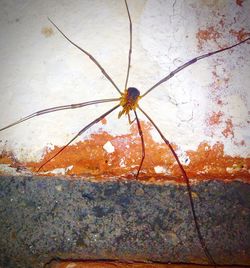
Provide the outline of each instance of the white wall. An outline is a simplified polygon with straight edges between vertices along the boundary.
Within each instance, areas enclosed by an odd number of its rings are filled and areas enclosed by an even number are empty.
[[[35,1],[25,0],[1,0],[0,5],[0,61],[1,65],[0,82],[0,128],[35,111],[54,106],[96,99],[119,97],[116,91],[91,61],[63,38],[47,19],[49,17],[75,42],[93,54],[123,91],[127,63],[127,57],[129,40],[128,21],[125,6],[122,0]],[[250,44],[244,44],[232,50],[204,60],[191,66],[141,100],[141,105],[152,117],[170,141],[174,141],[183,151],[196,149],[199,144],[205,141],[211,144],[218,142],[224,144],[225,154],[246,157],[249,153],[250,131],[249,126]],[[244,1],[241,6],[234,1],[200,1],[128,0],[133,23],[133,50],[131,76],[128,85],[137,87],[142,93],[172,70],[193,57],[237,42],[234,32],[250,32],[250,1]],[[101,104],[97,106],[83,108],[79,110],[59,112],[38,117],[0,133],[0,150],[11,150],[20,161],[39,160],[46,147],[61,146],[80,129],[100,114],[110,108],[114,104]],[[97,125],[80,138],[85,140],[91,132],[107,131],[114,135],[130,132],[126,117],[117,120],[117,113],[108,117],[108,124],[103,126]],[[209,40],[200,43],[196,33],[205,29],[210,29]],[[212,115],[221,112],[220,123],[212,125],[207,122]],[[232,123],[231,132],[227,135],[223,134],[230,119]],[[155,140],[160,141],[158,135],[152,131]]]

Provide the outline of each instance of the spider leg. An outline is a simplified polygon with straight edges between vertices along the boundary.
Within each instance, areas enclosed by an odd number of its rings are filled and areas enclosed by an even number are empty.
[[[97,118],[87,125],[76,134],[68,143],[64,146],[55,154],[44,163],[41,165],[37,171],[38,172],[49,162],[53,159],[58,155],[66,148],[79,136],[89,129],[91,127],[100,121],[104,118],[109,114],[111,113],[121,105],[116,105],[116,106],[106,112]]]
[[[125,90],[127,87],[129,76],[130,69],[131,65],[131,61],[132,47],[132,23],[130,14],[127,2],[127,0],[125,0],[125,3],[128,16],[129,21],[129,25],[130,41],[129,49],[128,58],[127,75],[126,74]]]
[[[141,127],[141,125],[137,114],[135,110],[134,109],[135,118],[137,122],[138,129],[141,140],[142,150],[142,155],[140,164],[136,175],[135,178],[136,179],[138,178],[142,165],[144,161],[145,155],[145,146],[143,134]]]
[[[94,62],[96,66],[100,69],[103,74],[112,84],[115,88],[120,94],[121,95],[122,93],[118,87],[112,79],[107,73],[103,67],[101,65],[94,57],[94,56],[87,51],[82,48],[68,38],[53,21],[49,18],[48,19],[54,26],[62,35],[65,39],[69,41],[70,43],[81,51],[85,54],[90,58],[92,62]]]
[[[163,83],[167,81],[179,72],[189,66],[200,60],[211,56],[224,51],[229,50],[250,40],[250,37],[240,42],[225,48],[221,49],[211,52],[205,54],[194,58],[185,63],[177,68],[171,72],[165,77],[158,82],[145,92],[141,97],[143,97],[145,96],[154,89]]]
[[[135,117],[132,121],[130,115],[128,112],[128,120],[130,125],[134,124],[133,123],[136,119]]]
[[[216,267],[216,263],[214,260],[207,247],[205,241],[202,236],[196,213],[194,207],[194,202],[193,200],[191,187],[189,179],[177,155],[169,141],[168,141],[160,130],[154,122],[146,112],[139,107],[138,107],[140,110],[148,119],[155,128],[165,143],[169,148],[178,164],[178,165],[185,180],[188,192],[191,208],[194,221],[198,237],[203,250],[208,259],[210,263]]]
[[[114,98],[112,99],[104,99],[91,101],[80,103],[59,106],[53,107],[38,111],[27,116],[15,122],[4,127],[0,129],[0,131],[2,131],[13,126],[23,122],[37,116],[62,110],[70,109],[74,109],[79,108],[90,105],[101,103],[111,102],[121,100],[118,98]]]

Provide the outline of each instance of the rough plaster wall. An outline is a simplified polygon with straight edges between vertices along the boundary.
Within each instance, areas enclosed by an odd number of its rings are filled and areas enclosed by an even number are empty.
[[[93,54],[100,62],[123,91],[127,63],[128,43],[128,21],[124,2],[120,0],[62,1],[6,1],[0,2],[0,51],[1,73],[0,126],[4,126],[22,117],[39,110],[54,106],[96,99],[119,97],[118,93],[89,59],[66,41],[62,37],[48,21],[48,16],[75,42]],[[175,142],[183,152],[190,149],[195,150],[199,144],[205,141],[211,144],[218,142],[224,144],[225,154],[246,157],[249,152],[249,120],[250,44],[244,44],[236,49],[204,60],[184,70],[141,100],[141,105],[152,117],[170,141]],[[129,86],[135,86],[143,93],[172,70],[195,56],[233,44],[238,41],[232,30],[250,32],[250,1],[194,1],[132,0],[128,1],[133,23],[133,49],[131,74]],[[98,115],[111,108],[113,104],[100,104],[78,110],[63,111],[38,117],[0,133],[1,149],[13,151],[16,157],[21,161],[39,160],[46,147],[62,146],[76,133]],[[92,132],[107,131],[113,135],[117,135],[129,132],[130,128],[125,117],[118,120],[116,112],[107,118],[108,123],[104,125],[96,125],[79,139],[86,139]],[[204,29],[211,29],[206,41],[197,38],[197,33]],[[160,142],[159,136],[152,130],[153,139]],[[213,115],[218,120],[213,124]]]

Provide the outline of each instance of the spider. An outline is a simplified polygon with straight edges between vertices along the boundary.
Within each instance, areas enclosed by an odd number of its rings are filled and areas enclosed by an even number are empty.
[[[160,129],[144,109],[141,108],[139,104],[140,100],[145,97],[156,88],[170,79],[184,69],[194,64],[199,61],[219,53],[226,51],[243,44],[250,40],[250,37],[243,40],[228,47],[222,48],[218,50],[207,53],[194,58],[179,66],[148,89],[142,94],[140,92],[136,87],[128,87],[131,66],[132,46],[132,22],[127,0],[124,0],[125,5],[129,22],[129,43],[128,62],[125,82],[124,91],[120,89],[95,57],[86,50],[82,48],[67,37],[59,27],[49,18],[48,19],[52,24],[66,40],[83,53],[90,58],[91,61],[99,68],[102,73],[120,95],[119,98],[100,99],[79,103],[53,107],[38,111],[0,129],[2,131],[37,116],[62,110],[75,109],[91,105],[112,102],[117,102],[117,104],[112,108],[99,116],[84,127],[66,144],[55,154],[47,160],[39,167],[38,172],[49,162],[63,152],[74,140],[85,132],[94,125],[119,108],[121,108],[118,114],[118,118],[123,116],[127,116],[130,125],[136,122],[141,142],[141,157],[137,171],[135,175],[135,179],[138,179],[145,157],[145,148],[144,137],[139,117],[137,112],[140,111],[149,121],[159,134],[162,139],[172,153],[173,156],[178,164],[180,171],[186,183],[193,218],[197,233],[198,238],[202,248],[208,260],[208,262],[216,267],[216,263],[209,251],[207,247],[204,239],[201,234],[200,227],[194,207],[194,202],[191,189],[190,181],[172,145],[166,138]],[[131,120],[130,113],[134,114],[134,119]]]

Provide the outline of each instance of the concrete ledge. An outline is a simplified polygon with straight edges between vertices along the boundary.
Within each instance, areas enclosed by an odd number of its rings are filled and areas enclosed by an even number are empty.
[[[209,265],[203,266],[205,265],[184,264],[169,264],[149,263],[141,263],[129,262],[131,263],[112,261],[114,262],[102,261],[94,261],[74,262],[71,261],[59,262],[54,261],[48,268],[115,268],[167,268],[214,268],[213,264],[208,266]],[[237,266],[233,265],[233,266],[229,265],[231,266],[219,266],[219,268],[244,268],[241,266]]]
[[[136,181],[124,182],[95,182],[79,179],[51,178],[40,177],[0,177],[0,267],[42,267],[53,259],[116,260],[114,259],[183,263],[207,263],[206,259],[198,241],[190,209],[189,201],[185,186],[172,184],[158,185],[147,185]],[[227,265],[233,264],[244,265],[250,265],[250,185],[241,182],[225,183],[217,181],[209,181],[192,186],[195,202],[195,208],[198,216],[202,234],[212,255],[217,263]]]

